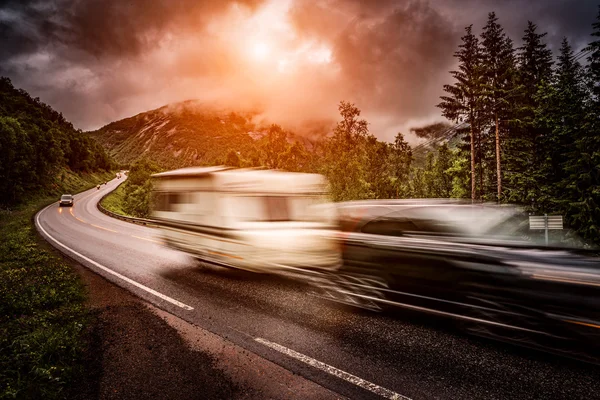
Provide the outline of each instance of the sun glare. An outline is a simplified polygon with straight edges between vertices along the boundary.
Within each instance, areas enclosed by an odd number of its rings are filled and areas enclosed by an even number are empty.
[[[269,54],[271,49],[270,48],[268,44],[262,41],[257,41],[252,45],[251,50],[252,54],[254,58],[261,61],[266,59]]]

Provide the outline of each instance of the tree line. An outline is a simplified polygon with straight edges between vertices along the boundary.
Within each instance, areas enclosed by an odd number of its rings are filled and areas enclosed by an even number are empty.
[[[575,52],[567,38],[563,39],[556,60],[544,40],[546,33],[540,33],[536,25],[529,21],[522,38],[523,44],[517,48],[503,29],[494,13],[490,13],[480,36],[474,34],[472,25],[465,28],[465,34],[455,56],[459,62],[457,70],[450,73],[456,82],[444,86],[445,95],[438,106],[445,117],[458,123],[463,122],[469,127],[460,150],[469,156],[470,196],[473,200],[481,200],[518,203],[540,213],[559,213],[565,215],[569,225],[582,233],[585,238],[597,240],[600,220],[600,70],[600,12],[592,27],[592,41],[583,49]]]
[[[264,167],[289,171],[321,173],[328,178],[332,200],[343,201],[365,199],[467,197],[468,177],[465,160],[462,154],[453,142],[444,143],[433,150],[426,146],[414,152],[402,133],[397,133],[392,143],[380,141],[369,130],[368,122],[361,118],[361,110],[352,103],[341,101],[338,107],[341,119],[334,128],[332,134],[321,140],[305,144],[299,141],[290,140],[294,135],[275,123],[269,127],[263,137],[256,141],[250,150],[242,151],[231,150],[223,159],[217,160],[217,164],[239,167]],[[439,130],[448,130],[448,124],[435,124],[418,130],[418,135],[429,140],[438,138]]]
[[[15,88],[9,78],[0,77],[0,206],[10,206],[21,202],[25,196],[47,187],[62,175],[61,173],[66,167],[76,172],[107,171],[114,167],[114,163],[99,144],[79,130],[75,129],[61,114],[42,102],[37,98],[33,98],[24,90]]]

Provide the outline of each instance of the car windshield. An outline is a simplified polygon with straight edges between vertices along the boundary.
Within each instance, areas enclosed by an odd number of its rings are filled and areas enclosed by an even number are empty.
[[[72,199],[72,195],[62,195],[61,198],[61,200],[70,200]]]

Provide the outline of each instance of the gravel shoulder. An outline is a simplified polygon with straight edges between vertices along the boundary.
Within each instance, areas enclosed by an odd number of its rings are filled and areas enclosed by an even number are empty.
[[[127,399],[150,398],[173,399],[339,399],[343,397],[250,352],[224,339],[157,308],[145,302],[77,263],[71,262],[85,284],[88,294],[88,306],[93,310],[94,320],[89,333],[89,342],[84,378],[71,390],[70,399]]]

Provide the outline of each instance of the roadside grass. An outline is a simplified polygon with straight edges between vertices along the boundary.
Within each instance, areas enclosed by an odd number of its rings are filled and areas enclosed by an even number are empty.
[[[85,288],[71,267],[59,256],[41,247],[33,222],[34,214],[45,205],[58,200],[60,193],[74,193],[87,189],[112,178],[112,173],[76,175],[68,171],[62,171],[50,188],[29,198],[26,203],[12,210],[0,210],[0,399],[10,398],[37,399],[66,399],[68,386],[83,372],[82,358],[86,349],[86,331],[92,316],[85,305]]]
[[[126,196],[126,186],[129,184],[126,180],[124,184],[123,182],[117,189],[113,191],[109,194],[101,201],[101,205],[107,210],[120,215],[131,216],[124,209],[125,202]]]

